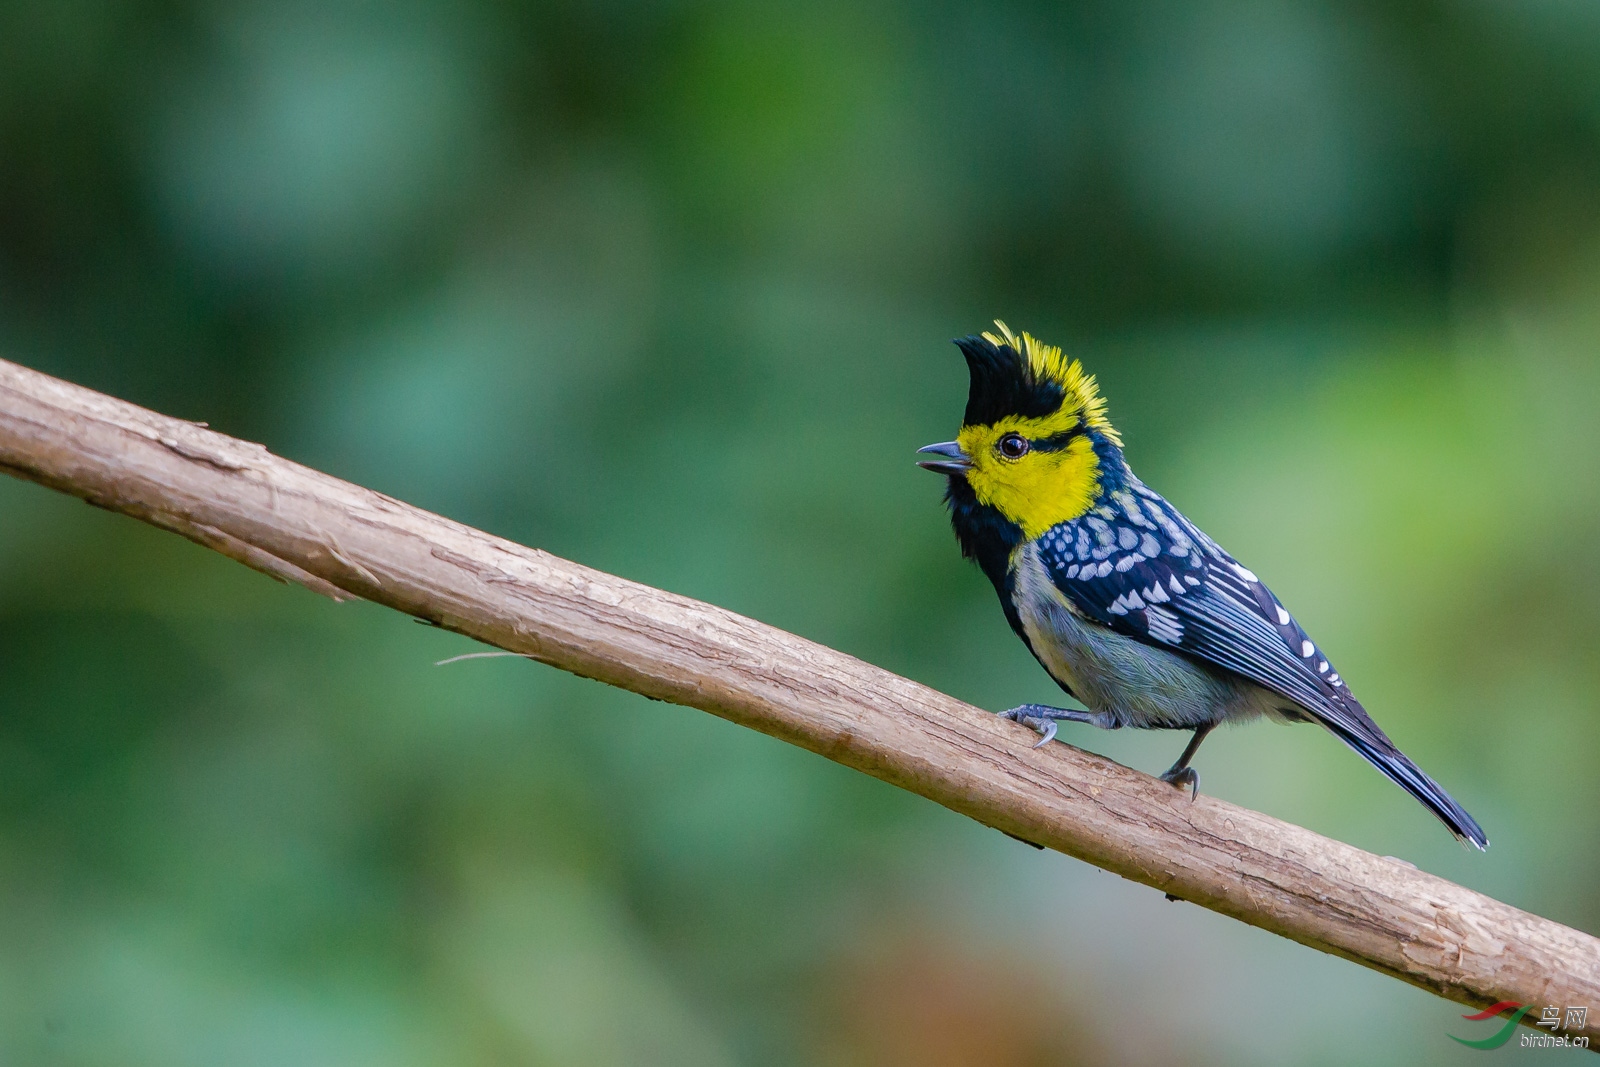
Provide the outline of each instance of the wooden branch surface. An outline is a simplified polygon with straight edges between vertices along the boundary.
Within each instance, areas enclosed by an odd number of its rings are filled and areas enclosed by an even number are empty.
[[[363,597],[484,642],[650,697],[696,707],[856,768],[1010,834],[1480,1009],[1500,1001],[1591,1008],[1584,1034],[1600,1038],[1600,940],[1413,868],[1206,795],[1196,802],[1153,777],[1061,743],[1035,750],[1033,732],[867,663],[728,611],[622,579],[489,535],[272,455],[263,448],[0,361],[0,469],[178,533],[257,569],[332,597]]]

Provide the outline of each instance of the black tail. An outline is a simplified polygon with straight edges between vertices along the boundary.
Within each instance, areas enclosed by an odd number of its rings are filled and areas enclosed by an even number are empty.
[[[1440,786],[1418,767],[1374,727],[1377,737],[1364,737],[1331,724],[1329,728],[1390,779],[1416,798],[1439,818],[1458,839],[1482,851],[1488,847],[1488,839],[1475,820]]]

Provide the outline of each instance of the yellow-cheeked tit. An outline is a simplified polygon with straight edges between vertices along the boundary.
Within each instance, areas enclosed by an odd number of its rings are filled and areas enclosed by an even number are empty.
[[[1489,842],[1475,820],[1395,746],[1356,700],[1329,660],[1264,584],[1131,472],[1092,376],[1053,347],[996,323],[999,332],[957,340],[970,371],[970,391],[959,438],[920,449],[920,466],[948,476],[947,501],[961,549],[992,581],[1010,625],[1053,679],[1089,711],[1028,704],[1002,713],[1052,739],[1061,720],[1112,728],[1192,729],[1193,737],[1163,779],[1198,792],[1198,774],[1189,764],[1204,737],[1219,723],[1263,716],[1286,722],[1314,722],[1326,727],[1434,813],[1461,840],[1483,850]]]

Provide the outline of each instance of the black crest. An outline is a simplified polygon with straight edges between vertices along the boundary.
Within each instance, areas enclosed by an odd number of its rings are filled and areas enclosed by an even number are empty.
[[[1058,410],[1065,396],[1060,385],[1052,380],[1035,380],[1026,358],[1009,345],[997,345],[983,336],[968,336],[954,341],[965,357],[970,372],[970,391],[962,425],[988,425],[1008,416],[1042,418]]]

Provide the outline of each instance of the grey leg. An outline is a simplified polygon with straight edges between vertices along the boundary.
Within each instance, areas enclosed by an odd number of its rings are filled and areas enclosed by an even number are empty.
[[[1121,725],[1113,717],[1103,712],[1092,712],[1074,709],[1065,709],[1037,704],[1026,704],[999,713],[999,717],[1012,720],[1039,732],[1043,737],[1033,748],[1041,747],[1056,737],[1058,721],[1078,722],[1106,729],[1117,729]]]
[[[1179,758],[1160,778],[1180,788],[1187,786],[1192,788],[1191,803],[1198,797],[1199,773],[1189,765],[1202,742],[1216,724],[1208,723],[1197,728]]]

